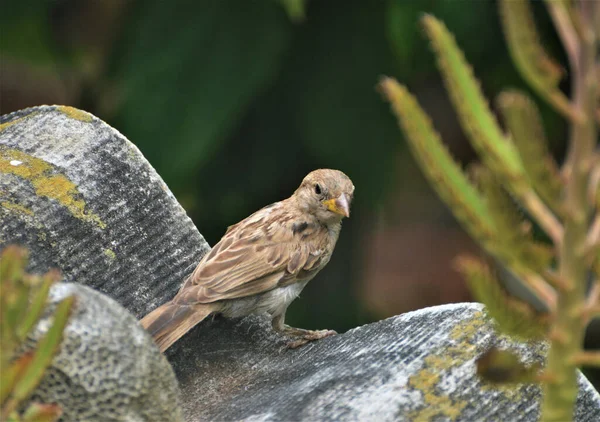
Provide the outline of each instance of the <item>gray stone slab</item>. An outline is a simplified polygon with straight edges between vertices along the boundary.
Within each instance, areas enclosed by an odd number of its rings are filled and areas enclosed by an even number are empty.
[[[296,350],[285,350],[283,339],[270,330],[267,318],[256,316],[239,321],[217,320],[204,322],[166,352],[179,379],[184,399],[184,415],[188,421],[217,420],[278,421],[536,421],[539,416],[541,389],[536,385],[496,386],[480,381],[476,375],[475,359],[492,346],[514,350],[529,364],[540,360],[544,354],[543,344],[521,344],[497,335],[480,304],[462,303],[429,308],[409,313],[357,328],[341,335],[315,342]],[[580,374],[580,393],[578,398],[576,420],[582,422],[600,421],[600,397],[584,376]]]
[[[11,241],[27,246],[31,252],[30,270],[43,272],[52,267],[60,268],[66,279],[90,286],[114,298],[139,318],[175,294],[182,278],[192,269],[209,247],[163,181],[135,146],[116,130],[92,115],[70,107],[40,106],[0,117],[0,248]]]

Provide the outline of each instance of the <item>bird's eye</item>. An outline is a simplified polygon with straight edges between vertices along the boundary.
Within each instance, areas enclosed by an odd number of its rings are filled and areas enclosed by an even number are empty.
[[[315,184],[314,188],[317,195],[321,195],[322,194],[322,190],[320,185],[319,184]]]

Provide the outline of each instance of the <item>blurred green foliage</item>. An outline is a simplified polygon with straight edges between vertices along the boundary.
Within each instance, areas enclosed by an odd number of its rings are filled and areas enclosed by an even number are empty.
[[[410,158],[385,105],[374,88],[381,74],[393,75],[412,87],[436,121],[451,122],[439,128],[456,156],[463,162],[473,158],[461,135],[446,136],[443,130],[457,126],[455,116],[447,101],[426,42],[419,33],[418,18],[423,12],[435,14],[454,30],[457,39],[477,71],[485,91],[493,93],[508,85],[527,90],[508,58],[494,1],[422,0],[334,0],[328,1],[302,0],[146,0],[62,1],[33,0],[26,2],[9,2],[0,13],[2,66],[16,66],[15,88],[5,76],[0,104],[3,113],[31,104],[20,102],[15,92],[25,89],[21,69],[48,69],[65,94],[60,101],[88,110],[111,124],[136,144],[162,176],[211,245],[221,237],[227,227],[265,205],[290,195],[307,172],[319,167],[340,168],[352,178],[357,189],[351,218],[346,224],[332,261],[290,310],[290,323],[302,326],[344,330],[373,319],[365,314],[356,287],[361,276],[366,233],[391,198],[414,188],[414,181],[399,179]],[[564,125],[546,106],[540,111],[555,154],[560,154]],[[562,57],[543,6],[534,5],[535,16],[549,45]]]
[[[28,256],[26,250],[15,246],[8,246],[0,254],[0,420],[12,422],[51,422],[57,420],[62,413],[60,406],[53,404],[28,403],[29,398],[41,381],[60,345],[64,328],[68,320],[75,297],[66,298],[58,304],[52,318],[52,324],[47,327],[46,333],[33,349],[24,353],[23,348],[27,338],[42,317],[51,285],[60,279],[60,274],[55,270],[41,276],[27,274],[25,270]]]
[[[119,45],[114,75],[121,88],[120,92],[123,97],[116,120],[116,127],[127,128],[130,139],[151,139],[144,151],[152,162],[166,162],[160,174],[176,186],[184,184],[194,170],[212,159],[223,139],[229,135],[235,122],[249,106],[253,98],[263,90],[276,75],[291,34],[284,11],[275,3],[249,1],[237,2],[233,8],[226,2],[188,3],[187,7],[173,7],[173,3],[160,0],[144,1],[132,14],[135,24],[124,28],[123,43]],[[164,152],[166,144],[169,148],[168,156]],[[202,9],[193,10],[200,4]]]

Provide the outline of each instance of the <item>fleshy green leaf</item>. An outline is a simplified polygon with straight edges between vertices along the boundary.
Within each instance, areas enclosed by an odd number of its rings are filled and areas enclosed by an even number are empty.
[[[558,241],[562,235],[562,227],[557,219],[547,208],[535,193],[525,172],[523,164],[514,144],[503,134],[482,93],[480,87],[462,53],[452,36],[443,24],[432,16],[426,15],[422,21],[431,42],[436,52],[439,67],[462,126],[485,165],[495,174],[506,188],[510,190],[536,219],[554,241]]]
[[[34,355],[30,352],[24,354],[11,363],[3,361],[6,359],[2,359],[3,363],[0,374],[0,405],[3,405],[10,394],[14,386],[31,362]],[[7,367],[3,366],[7,365]]]
[[[528,303],[510,296],[492,272],[489,266],[483,262],[475,258],[467,256],[460,256],[456,262],[456,267],[463,275],[467,281],[470,291],[476,300],[486,305],[488,314],[498,323],[498,327],[503,333],[516,336],[525,339],[537,339],[542,338],[547,334],[549,323],[548,316],[538,312]]]
[[[545,136],[539,111],[533,102],[524,94],[517,91],[507,91],[499,95],[497,103],[502,113],[507,127],[524,163],[525,169],[534,188],[546,202],[551,205],[553,209],[558,210],[562,187],[558,166],[548,150],[548,142]]]
[[[56,271],[52,271],[45,275],[33,293],[33,296],[30,300],[30,304],[25,315],[23,320],[19,324],[17,328],[17,338],[21,341],[23,341],[29,332],[38,321],[43,312],[51,285],[60,279],[59,273]]]
[[[458,165],[451,156],[443,144],[439,136],[433,128],[429,118],[406,88],[390,78],[383,78],[378,86],[390,103],[401,127],[405,133],[412,153],[434,188],[468,232],[475,238],[484,243],[493,237],[494,229],[488,209],[484,201]]]
[[[521,192],[527,188],[527,180],[521,160],[514,146],[504,135],[489,107],[488,103],[482,93],[480,87],[462,53],[451,34],[442,22],[429,15],[425,15],[421,20],[438,59],[438,66],[443,76],[443,79],[462,126],[474,147],[485,164],[516,192]]]
[[[27,310],[28,295],[30,284],[24,281],[25,276],[24,271],[27,260],[27,250],[11,245],[4,249],[0,257],[0,288],[2,292],[0,296],[0,310],[2,313],[2,318],[0,318],[0,337],[2,341],[3,350],[11,350],[17,340],[15,327],[19,324],[21,320],[20,316],[26,314]]]
[[[401,127],[405,132],[412,153],[434,188],[467,232],[489,252],[500,260],[523,281],[526,286],[550,308],[554,306],[555,296],[551,288],[537,275],[517,259],[512,248],[498,241],[499,236],[510,237],[515,230],[519,230],[518,223],[514,228],[507,222],[502,224],[502,229],[510,232],[500,235],[487,200],[483,198],[450,155],[442,143],[439,136],[434,130],[428,117],[405,87],[390,78],[385,78],[380,82],[379,87],[389,101]],[[534,267],[545,266],[549,259],[549,255],[532,243],[517,248],[532,261]],[[511,238],[511,245],[518,243]]]
[[[48,404],[32,403],[24,413],[21,420],[23,422],[53,422],[58,420],[62,414],[62,410],[59,405],[55,404]]]
[[[18,422],[34,421],[38,422],[55,421],[61,416],[61,410],[57,405],[47,404],[33,404],[28,407],[23,415],[19,414],[24,402],[38,385],[55,355],[73,303],[74,297],[67,298],[57,305],[53,316],[53,320],[45,335],[38,343],[35,349],[18,355],[25,339],[34,325],[38,323],[44,309],[51,284],[61,278],[57,270],[51,270],[43,276],[33,276],[24,272],[27,265],[27,250],[16,246],[8,246],[0,255],[0,319],[1,323],[0,342],[0,419]]]
[[[548,269],[553,258],[552,249],[546,248],[532,239],[529,221],[524,220],[522,214],[512,199],[490,170],[478,165],[474,172],[486,202],[496,229],[496,234],[493,240],[493,246],[490,248],[505,265],[516,273],[523,274],[532,271],[540,273]]]
[[[27,250],[12,245],[8,245],[2,252],[0,263],[0,281],[4,286],[4,283],[10,283],[22,276],[24,267],[28,257]]]
[[[539,95],[556,108],[560,113],[569,118],[576,119],[577,117],[567,98],[558,88],[558,84],[564,72],[560,65],[548,55],[541,43],[535,25],[532,12],[528,0],[500,0],[499,5],[505,35],[511,56],[517,68],[523,77]]]
[[[53,318],[53,322],[47,333],[39,342],[35,351],[31,364],[27,367],[26,371],[15,387],[12,396],[16,401],[21,401],[28,397],[39,383],[44,375],[45,371],[49,366],[57,351],[61,341],[64,329],[67,323],[75,297],[70,296],[59,303],[56,308]]]

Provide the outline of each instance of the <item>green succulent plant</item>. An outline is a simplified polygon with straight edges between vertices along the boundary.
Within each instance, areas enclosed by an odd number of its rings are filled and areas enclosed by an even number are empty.
[[[74,297],[66,298],[58,304],[52,317],[53,323],[33,350],[22,353],[21,348],[28,335],[42,317],[51,285],[61,278],[58,271],[53,270],[43,275],[32,275],[25,272],[27,261],[27,250],[14,246],[7,246],[0,256],[0,420],[19,422],[48,422],[57,420],[62,414],[60,407],[56,404],[26,403],[40,382],[57,351],[73,304]]]
[[[600,367],[600,352],[582,350],[585,329],[591,318],[600,315],[600,156],[597,151],[600,89],[600,2],[580,0],[547,0],[546,4],[564,46],[570,65],[571,99],[557,86],[565,72],[546,52],[537,33],[528,0],[499,0],[499,7],[506,40],[515,65],[532,90],[553,107],[571,125],[566,161],[559,167],[550,154],[536,105],[525,93],[509,90],[500,94],[497,101],[505,126],[501,127],[484,96],[471,68],[445,25],[433,16],[425,15],[421,22],[435,53],[440,71],[461,125],[481,160],[470,178],[449,154],[427,115],[407,89],[392,78],[384,77],[378,85],[397,117],[415,158],[437,192],[469,234],[494,258],[540,300],[545,311],[540,311],[527,302],[510,295],[485,259],[461,257],[457,262],[475,298],[484,303],[502,332],[525,339],[547,339],[550,345],[544,368],[526,368],[514,355],[493,348],[478,361],[479,374],[493,382],[537,382],[543,385],[541,419],[545,421],[571,421],[578,391],[577,368],[586,365]],[[530,234],[533,221],[547,234],[551,244],[539,242]],[[594,281],[589,288],[590,274]]]

